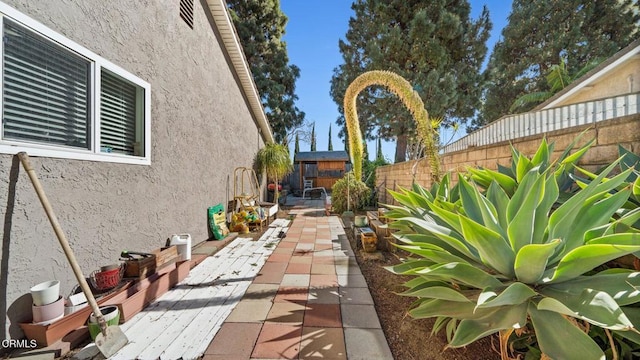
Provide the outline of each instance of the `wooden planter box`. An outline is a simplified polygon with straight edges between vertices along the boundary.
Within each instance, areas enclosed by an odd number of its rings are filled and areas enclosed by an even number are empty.
[[[146,306],[154,300],[165,293],[188,275],[191,263],[188,261],[166,265],[159,271],[135,283],[131,281],[117,291],[104,297],[98,301],[98,306],[117,305],[121,314],[120,322],[126,321],[139,312]],[[38,345],[43,347],[51,345],[73,331],[86,325],[87,320],[92,311],[89,305],[48,325],[38,325],[30,323],[20,323],[21,327],[28,339],[36,340]],[[88,337],[88,331],[84,334]]]
[[[190,267],[190,261],[179,262],[172,264],[166,268],[171,270],[160,275],[153,281],[149,282],[144,288],[125,298],[120,297],[112,300],[118,307],[120,312],[120,321],[125,322],[129,320],[135,315],[141,311],[153,301],[164,294],[178,283],[186,278],[189,273]]]
[[[140,259],[134,259],[126,261],[125,277],[130,278],[137,278],[142,279],[154,274],[157,270],[174,262],[178,259],[177,245],[167,247],[155,250],[151,253],[154,255]]]
[[[21,323],[19,324],[28,339],[36,340],[38,346],[48,346],[61,339],[72,331],[85,325],[92,311],[89,305],[68,315],[48,325],[38,325],[31,323]],[[122,288],[117,291],[102,298],[97,301],[99,306],[109,305],[114,304],[109,301],[125,292],[131,286],[131,282],[125,284]]]

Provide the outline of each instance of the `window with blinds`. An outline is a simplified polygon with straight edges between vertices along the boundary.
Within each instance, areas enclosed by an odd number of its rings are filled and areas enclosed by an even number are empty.
[[[141,130],[138,125],[142,110],[140,97],[141,89],[133,84],[105,70],[102,70],[101,83],[100,131],[101,151],[119,153],[129,155],[140,155],[140,146],[141,134],[136,134]]]
[[[2,50],[1,101],[0,153],[14,154],[18,151],[27,151],[33,155],[88,160],[140,164],[150,164],[150,84],[70,40],[27,18],[0,2],[0,18],[3,41],[0,45]],[[20,23],[14,18],[21,18]]]
[[[89,88],[90,62],[79,56],[9,20],[5,19],[3,23],[4,36],[3,97],[3,138],[46,143],[80,148],[90,149],[90,95]]]

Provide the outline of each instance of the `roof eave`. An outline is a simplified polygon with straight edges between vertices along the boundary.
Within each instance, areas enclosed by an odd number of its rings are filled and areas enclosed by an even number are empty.
[[[208,6],[222,39],[224,45],[224,49],[227,53],[232,64],[233,69],[237,76],[240,82],[241,88],[249,104],[249,107],[261,131],[261,134],[265,143],[270,143],[274,142],[273,134],[262,105],[260,97],[247,61],[234,26],[228,12],[225,0],[207,0]]]
[[[592,70],[549,99],[533,109],[535,111],[545,109],[552,108],[569,97],[586,88],[605,75],[620,65],[628,61],[640,53],[640,39],[637,39],[614,55]]]

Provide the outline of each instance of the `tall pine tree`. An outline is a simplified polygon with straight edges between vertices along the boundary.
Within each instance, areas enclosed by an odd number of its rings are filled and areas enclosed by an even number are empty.
[[[300,152],[299,135],[298,131],[297,133],[296,131],[295,142],[294,154],[296,154]]]
[[[406,78],[421,96],[430,115],[445,118],[445,126],[457,122],[464,122],[473,116],[479,102],[483,80],[480,68],[487,51],[486,44],[491,26],[488,11],[484,8],[478,20],[470,20],[470,6],[468,0],[436,1],[408,0],[355,0],[352,6],[356,16],[350,19],[346,40],[341,40],[339,44],[344,63],[335,69],[331,84],[331,94],[341,113],[344,93],[349,83],[366,70],[390,70]],[[407,138],[415,133],[415,123],[410,114],[394,95],[379,87],[373,87],[362,92],[358,102],[359,121],[364,137],[370,139],[378,132],[385,140],[396,140],[395,162],[406,160]],[[344,125],[344,118],[340,117],[337,124]]]
[[[328,138],[329,138],[328,143],[328,151],[333,151],[332,138],[331,124],[330,123]]]
[[[300,74],[299,67],[289,64],[286,43],[281,40],[288,20],[280,8],[280,0],[227,0],[228,7],[256,83],[268,119],[272,128],[276,142],[283,143],[288,141],[287,135],[289,131],[303,124],[305,114],[296,107],[295,103],[298,98],[295,92],[295,83]]]
[[[528,93],[551,91],[545,77],[553,66],[565,60],[570,78],[591,62],[605,59],[627,45],[638,36],[639,17],[637,0],[535,0],[514,0],[508,24],[502,31],[502,39],[496,43],[486,71],[489,81],[480,117],[474,123],[475,127],[494,121],[509,113],[509,109],[516,99]],[[537,105],[533,103],[513,110],[517,112],[527,111]]]
[[[382,150],[382,140],[379,136],[378,138],[377,147],[376,161],[383,161],[384,159],[383,153]]]
[[[310,151],[316,151],[316,144],[315,127],[315,122],[312,127],[310,145]]]

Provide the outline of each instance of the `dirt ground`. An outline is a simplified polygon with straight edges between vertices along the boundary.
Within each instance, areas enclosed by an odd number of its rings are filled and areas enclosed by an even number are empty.
[[[498,347],[497,337],[487,337],[464,348],[452,349],[445,349],[447,343],[444,331],[436,335],[430,335],[434,319],[425,319],[415,320],[407,315],[407,311],[415,298],[396,295],[395,293],[407,290],[400,285],[412,278],[399,276],[388,271],[383,267],[400,263],[401,253],[380,252],[380,259],[364,259],[362,250],[356,250],[356,243],[352,232],[346,231],[356,255],[358,262],[369,287],[383,329],[394,357],[397,360],[489,360],[500,359],[500,354],[493,349]]]

